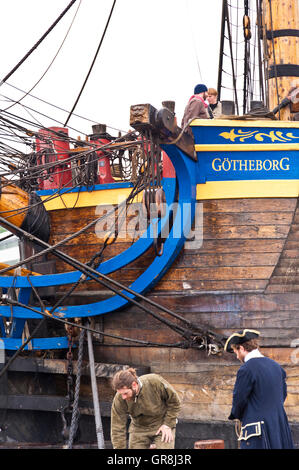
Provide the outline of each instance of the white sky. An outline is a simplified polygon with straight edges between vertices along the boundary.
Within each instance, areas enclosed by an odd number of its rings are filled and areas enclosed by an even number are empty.
[[[129,130],[129,120],[130,104],[149,103],[159,109],[163,100],[174,100],[176,104],[176,114],[180,125],[185,106],[197,83],[204,83],[208,86],[217,88],[222,0],[118,0],[94,68],[79,102],[74,112],[98,122],[125,131]],[[102,35],[113,1],[109,0],[82,0],[72,28],[60,52],[43,79],[31,93],[36,96],[68,110],[72,108],[88,71]],[[1,25],[0,32],[0,79],[9,72],[50,26],[71,0],[3,0],[0,4]],[[78,0],[59,24],[33,54],[7,82],[27,91],[37,82],[51,62],[62,42],[79,4]],[[68,115],[27,96],[23,103],[64,123]],[[22,115],[31,120],[35,117],[43,126],[60,125],[30,111],[31,116],[17,104],[8,111]],[[72,116],[68,125],[87,134],[92,133],[91,124]],[[23,95],[6,84],[0,86],[0,94],[18,99]],[[10,104],[0,96],[0,108],[5,108]],[[76,137],[78,132],[69,131],[71,136]],[[118,135],[115,131],[108,129],[114,135]]]

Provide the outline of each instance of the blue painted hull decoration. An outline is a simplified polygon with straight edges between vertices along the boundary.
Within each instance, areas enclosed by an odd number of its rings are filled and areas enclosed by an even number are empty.
[[[178,181],[179,193],[178,205],[180,209],[176,213],[170,233],[164,244],[163,256],[157,256],[147,269],[128,287],[138,294],[144,294],[156,284],[170,267],[182,248],[191,228],[194,216],[196,197],[196,172],[195,163],[188,158],[175,146],[167,147],[168,153],[175,167],[177,174],[181,175]],[[130,302],[119,295],[114,295],[108,299],[91,304],[59,307],[52,315],[65,319],[77,317],[89,317],[109,313],[126,306]],[[121,254],[101,264],[98,270],[104,274],[109,274],[130,263],[150,248],[154,243],[152,226],[150,226],[146,234],[137,241],[127,250]],[[34,287],[40,287],[69,284],[77,281],[81,274],[78,270],[70,273],[39,276],[31,276],[30,281]],[[165,191],[167,204],[167,214],[158,223],[158,234],[163,228],[168,223],[169,215],[175,195],[176,179],[164,179],[163,186]],[[21,330],[25,319],[39,318],[43,316],[24,307],[13,307],[13,313],[14,321],[20,325]],[[7,289],[12,286],[27,289],[31,287],[27,278],[9,276],[0,278],[0,286]],[[67,347],[66,341],[43,338],[32,343],[32,349],[51,349]],[[5,348],[13,350],[22,343],[14,338],[1,337],[5,342]],[[11,306],[0,306],[0,316],[11,318]],[[123,292],[130,298],[134,298],[133,294]]]
[[[128,288],[139,294],[144,294],[154,287],[170,267],[181,250],[190,231],[195,213],[197,184],[209,182],[279,180],[299,180],[299,126],[285,125],[280,128],[273,123],[268,126],[257,127],[241,122],[222,125],[220,121],[212,125],[206,121],[207,125],[202,124],[193,126],[198,162],[193,161],[174,145],[167,145],[163,148],[170,158],[176,170],[177,180],[169,178],[163,180],[167,204],[167,214],[159,221],[154,221],[158,226],[158,234],[167,226],[172,204],[175,200],[176,184],[178,185],[178,210],[174,217],[172,228],[165,242],[162,256],[157,256],[148,267]],[[5,291],[12,286],[21,289],[19,300],[28,306],[31,284],[36,287],[58,286],[75,283],[80,277],[81,271],[73,271],[61,274],[32,276],[29,283],[27,277],[0,277],[0,285]],[[58,307],[53,316],[66,319],[95,316],[109,313],[125,307],[130,301],[116,294],[107,299],[90,304]],[[127,265],[142,255],[154,245],[152,224],[143,236],[124,252],[102,263],[97,270],[101,273],[108,275]],[[13,307],[13,326],[10,337],[6,337],[3,318],[11,318],[11,307],[2,305],[0,309],[1,320],[0,329],[5,348],[13,350],[21,345],[21,336],[26,319],[42,318],[41,314],[31,311],[24,307]],[[42,338],[33,340],[31,345],[32,349],[51,349],[67,347],[67,339],[63,338]],[[91,188],[81,188],[79,192],[86,191],[132,187],[128,183],[101,185]],[[40,191],[41,196],[52,195],[53,191]],[[131,299],[135,295],[122,291]],[[66,192],[76,192],[67,188]]]
[[[197,168],[197,179],[198,183],[204,183],[208,181],[230,181],[253,180],[283,180],[288,179],[290,180],[299,179],[298,151],[280,151],[278,155],[270,151],[240,152],[224,151],[198,152],[199,162]]]

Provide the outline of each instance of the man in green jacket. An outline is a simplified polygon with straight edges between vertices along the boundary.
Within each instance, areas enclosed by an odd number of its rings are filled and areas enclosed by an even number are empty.
[[[174,389],[167,381],[157,374],[148,374],[137,377],[135,369],[131,368],[117,372],[112,381],[113,389],[117,392],[112,403],[111,418],[111,436],[112,444],[114,449],[126,449],[126,442],[127,420],[130,415],[131,421],[129,428],[129,449],[144,449],[148,448],[165,449],[174,449],[176,421],[180,410],[180,401],[178,395]]]

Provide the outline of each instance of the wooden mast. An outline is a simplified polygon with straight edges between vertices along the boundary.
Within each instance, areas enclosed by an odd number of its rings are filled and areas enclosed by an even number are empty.
[[[273,110],[282,100],[288,96],[289,92],[292,88],[299,87],[299,0],[263,0],[265,51],[265,57],[267,62],[268,78],[269,102],[269,109]],[[280,116],[277,112],[277,117],[282,120],[291,120],[291,106],[286,106],[280,110]]]

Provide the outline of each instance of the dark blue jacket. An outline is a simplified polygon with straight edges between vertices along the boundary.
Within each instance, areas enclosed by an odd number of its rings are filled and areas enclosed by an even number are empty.
[[[284,402],[287,395],[286,374],[283,368],[275,361],[266,357],[259,357],[250,359],[241,366],[237,374],[236,382],[234,387],[232,408],[229,419],[238,419],[242,422],[242,427],[249,424],[263,421],[262,429],[262,433],[260,437],[255,436],[245,440],[241,440],[240,448],[257,448],[288,449],[293,448],[293,443],[287,417],[284,408]],[[248,430],[253,431],[248,425]]]

